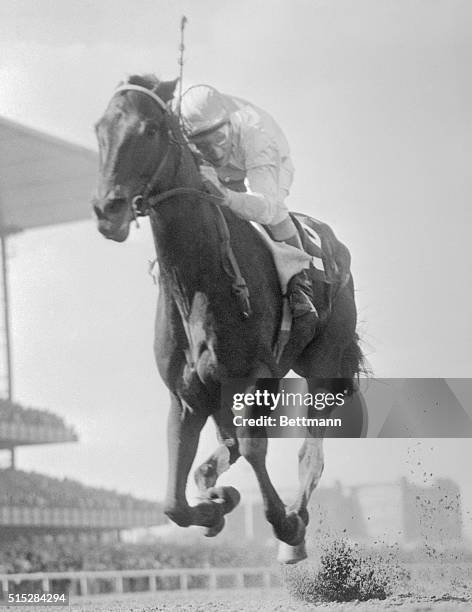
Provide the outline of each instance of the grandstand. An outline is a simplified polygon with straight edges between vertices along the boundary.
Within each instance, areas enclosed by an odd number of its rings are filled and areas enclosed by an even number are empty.
[[[0,538],[4,541],[27,532],[33,535],[38,532],[60,534],[65,532],[89,530],[95,532],[144,527],[161,524],[164,520],[160,507],[155,503],[136,499],[129,495],[125,495],[102,489],[87,487],[76,481],[69,479],[62,480],[36,473],[18,471],[12,458],[9,468],[0,470]],[[79,440],[73,428],[65,424],[61,418],[49,412],[31,408],[25,408],[18,404],[5,400],[0,400],[0,449],[8,449],[13,459],[15,448],[22,445],[71,442]]]
[[[20,404],[0,398],[0,450],[8,449],[10,453],[10,467],[15,469],[15,449],[20,446],[38,444],[61,443],[77,441],[77,435],[71,427],[66,426],[62,419],[49,411],[43,411],[32,408],[24,408]]]
[[[160,505],[104,489],[92,488],[70,479],[59,479],[37,473],[18,470],[15,450],[20,446],[78,442],[77,432],[60,417],[46,410],[23,406],[13,399],[13,388],[11,316],[8,276],[8,238],[15,233],[44,226],[88,219],[90,190],[95,181],[97,158],[94,152],[39,132],[0,117],[0,166],[2,174],[0,198],[0,243],[1,249],[0,304],[0,450],[10,453],[8,466],[0,470],[0,567],[2,572],[80,569],[83,563],[74,556],[74,550],[81,546],[85,551],[104,542],[117,542],[123,529],[154,526],[166,522]]]
[[[124,569],[128,551],[119,547],[121,530],[161,525],[165,519],[159,504],[101,488],[91,488],[69,478],[60,479],[37,473],[18,470],[12,460],[8,468],[0,469],[0,575],[18,572],[79,570],[85,567],[98,568],[118,565]],[[24,407],[17,403],[0,398],[0,449],[9,450],[13,458],[16,447],[24,445],[73,442],[78,440],[77,433],[58,416],[48,411]],[[117,563],[109,558],[114,545],[118,546],[112,558],[121,560]]]

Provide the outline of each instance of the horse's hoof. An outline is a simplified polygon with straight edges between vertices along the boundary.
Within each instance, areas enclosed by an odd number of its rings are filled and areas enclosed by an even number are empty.
[[[239,491],[233,487],[229,486],[223,487],[213,487],[207,490],[208,498],[214,502],[222,505],[222,509],[224,514],[228,514],[239,504],[241,497]]]
[[[293,529],[293,534],[290,538],[284,537],[283,539],[289,546],[295,547],[304,542],[305,535],[306,529],[306,525],[297,512],[292,512],[287,515],[286,519],[290,524]]]
[[[305,541],[302,541],[301,543],[295,546],[292,546],[283,542],[279,542],[279,546],[277,560],[279,563],[286,564],[294,564],[299,562],[307,558],[307,554],[306,550]]]
[[[217,524],[211,527],[209,527],[205,528],[203,533],[207,537],[214,537],[220,533],[224,527],[225,525],[225,519],[223,514]]]

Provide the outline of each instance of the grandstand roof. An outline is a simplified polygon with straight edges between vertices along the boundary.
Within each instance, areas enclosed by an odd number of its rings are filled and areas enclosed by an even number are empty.
[[[0,225],[5,233],[9,233],[44,226],[87,219],[91,217],[90,198],[96,182],[97,170],[97,154],[85,148],[0,117]]]

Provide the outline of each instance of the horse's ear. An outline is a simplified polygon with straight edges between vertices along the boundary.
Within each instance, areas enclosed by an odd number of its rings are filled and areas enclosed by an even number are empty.
[[[164,102],[169,102],[174,96],[177,85],[179,78],[171,81],[164,81],[160,82],[158,87],[157,92]]]

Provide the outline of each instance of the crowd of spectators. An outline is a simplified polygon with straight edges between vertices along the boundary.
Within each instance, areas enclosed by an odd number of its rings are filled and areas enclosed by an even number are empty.
[[[24,407],[17,403],[4,399],[0,398],[0,422],[14,423],[34,426],[41,425],[64,429],[66,426],[63,419],[50,411],[28,407]]]
[[[156,503],[149,501],[136,499],[130,495],[117,493],[111,490],[88,487],[77,481],[68,478],[60,479],[54,478],[37,473],[8,469],[0,469],[0,505],[15,506],[46,507],[71,507],[85,509],[149,510],[156,509]]]
[[[273,558],[273,551],[266,547],[259,547],[253,544],[249,547],[242,543],[238,546],[225,542],[208,544],[199,542],[179,544],[167,541],[163,542],[158,541],[148,544],[113,543],[105,544],[94,544],[78,542],[49,542],[40,536],[32,536],[28,538],[23,537],[7,544],[0,545],[0,573],[46,572],[116,570],[155,569],[191,567],[217,567],[266,566]]]
[[[122,570],[138,570],[184,568],[235,567],[265,567],[273,563],[275,551],[272,546],[245,542],[236,543],[224,540],[209,543],[200,541],[178,543],[167,540],[148,543],[122,543],[118,542],[104,543],[77,541],[61,541],[50,536],[32,535],[28,537],[24,536],[6,542],[0,540],[0,574],[11,573]],[[376,550],[382,558],[395,559],[402,563],[441,561],[445,563],[463,562],[470,563],[472,559],[472,550],[464,546],[459,549],[453,549],[437,552],[435,558],[431,558],[431,552],[420,547],[413,550],[397,549],[394,558],[391,550]]]

